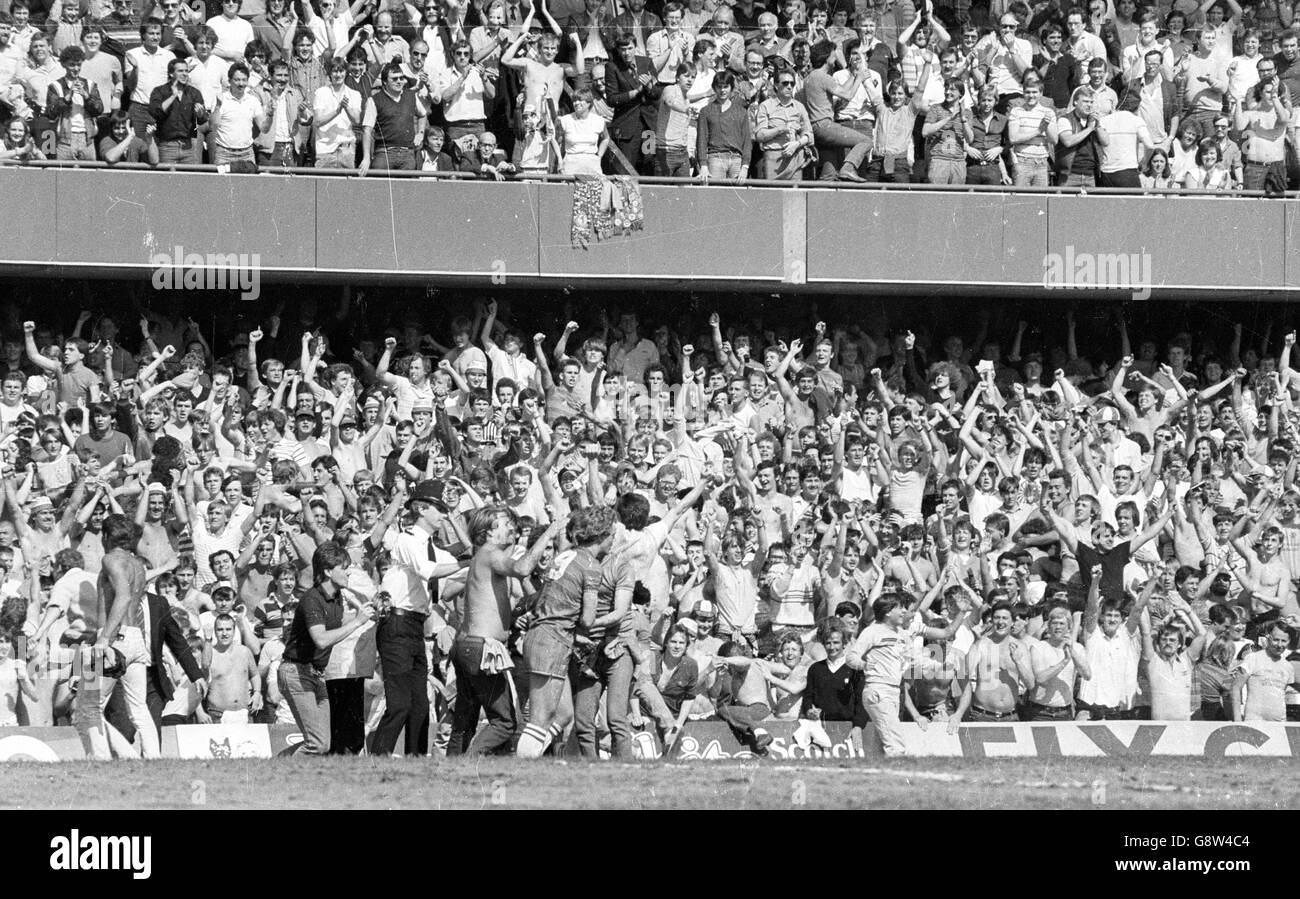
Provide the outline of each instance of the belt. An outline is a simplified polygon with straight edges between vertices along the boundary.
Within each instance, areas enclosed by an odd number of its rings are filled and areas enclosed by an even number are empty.
[[[1058,711],[1072,709],[1074,706],[1070,704],[1059,706],[1052,706],[1032,701],[1026,701],[1026,707],[1051,711]]]
[[[1014,710],[1008,712],[1000,713],[991,711],[979,706],[971,705],[971,710],[982,715],[998,719],[1010,718],[1015,716]]]
[[[428,618],[428,613],[417,612],[412,610],[397,608],[390,608],[386,614],[396,617],[410,617],[422,622]]]

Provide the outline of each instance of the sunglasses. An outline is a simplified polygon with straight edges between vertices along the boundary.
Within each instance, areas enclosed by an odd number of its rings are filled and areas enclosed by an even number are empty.
[[[777,86],[782,87],[788,86],[793,87],[796,81],[790,80],[781,80],[777,82]]]

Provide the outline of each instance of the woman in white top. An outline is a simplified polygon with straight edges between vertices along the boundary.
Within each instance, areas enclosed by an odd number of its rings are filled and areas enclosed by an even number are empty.
[[[1185,189],[1216,190],[1227,190],[1232,182],[1229,174],[1220,164],[1218,147],[1211,138],[1201,141],[1196,154],[1196,166],[1187,172],[1182,185]]]
[[[594,97],[590,89],[582,88],[575,92],[573,98],[574,112],[560,117],[557,124],[563,155],[562,173],[568,175],[601,175],[600,161],[608,149],[610,140],[604,119],[592,113]]]

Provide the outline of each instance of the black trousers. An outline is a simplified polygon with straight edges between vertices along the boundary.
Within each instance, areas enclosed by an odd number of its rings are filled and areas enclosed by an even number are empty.
[[[137,732],[134,724],[129,715],[126,703],[124,690],[115,688],[104,710],[104,718],[120,732],[128,742],[133,741]],[[146,673],[146,703],[151,717],[160,734],[162,723],[162,710],[168,701],[158,691],[155,683],[154,666],[149,666]]]
[[[654,174],[654,157],[643,157],[642,150],[643,138],[639,129],[634,137],[616,138],[613,142],[633,167],[635,171],[627,173],[617,158],[611,155],[607,161],[610,168],[610,173],[619,175]]]
[[[364,746],[364,689],[365,679],[353,677],[328,680],[326,685],[330,708],[330,730],[331,742],[329,754],[358,755]]]
[[[453,728],[447,755],[468,754],[484,754],[507,748],[518,726],[518,722],[509,683],[510,672],[493,674],[481,671],[483,639],[474,637],[457,637],[452,656],[457,678],[457,695],[453,718]],[[480,709],[486,713],[487,724],[480,734],[475,735]]]
[[[425,647],[423,619],[410,616],[389,615],[380,620],[376,634],[377,646],[381,664],[386,707],[385,713],[371,737],[370,754],[382,756],[390,755],[395,748],[399,733],[405,728],[404,752],[407,756],[427,755],[429,718],[428,683],[428,667]]]

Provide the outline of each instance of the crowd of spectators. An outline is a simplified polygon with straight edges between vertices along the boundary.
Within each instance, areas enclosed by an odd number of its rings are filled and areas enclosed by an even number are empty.
[[[1300,440],[1295,337],[1256,315],[1252,329],[1201,315],[1188,328],[1156,315],[1133,337],[1124,310],[1061,323],[930,315],[915,304],[878,312],[853,301],[806,311],[752,302],[718,314],[698,305],[571,306],[457,294],[415,315],[344,289],[338,306],[271,306],[206,333],[179,302],[28,321],[13,302],[1,309],[0,382],[0,725],[76,723],[105,736],[101,752],[157,754],[159,724],[285,722],[301,728],[305,752],[393,752],[404,728],[406,753],[510,751],[536,757],[571,731],[583,755],[631,755],[638,730],[671,742],[685,721],[718,717],[758,753],[768,747],[770,720],[797,721],[797,740],[827,745],[826,721],[873,722],[887,753],[907,750],[900,720],[954,729],[960,720],[1300,720],[1296,646],[1300,568]],[[105,659],[101,681],[86,660]]]
[[[1285,191],[1300,180],[1293,98],[1300,89],[1300,43],[1287,0],[1181,0],[1140,4],[1134,0],[947,2],[900,0],[749,0],[732,4],[715,0],[490,0],[355,0],[219,0],[161,0],[70,3],[12,0],[0,15],[0,159],[20,162],[43,158],[155,164],[212,163],[243,173],[270,166],[458,172],[495,180],[551,174],[897,182],[959,184]]]

